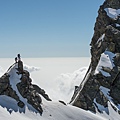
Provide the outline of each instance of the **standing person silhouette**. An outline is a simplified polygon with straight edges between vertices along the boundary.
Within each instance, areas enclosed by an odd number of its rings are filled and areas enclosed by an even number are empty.
[[[15,63],[17,63],[17,57],[15,57]]]
[[[19,53],[17,56],[18,57],[18,61],[22,60],[21,59],[21,57]]]
[[[22,74],[23,72],[23,61],[22,63],[20,54],[17,55],[18,59],[18,68],[19,74]]]

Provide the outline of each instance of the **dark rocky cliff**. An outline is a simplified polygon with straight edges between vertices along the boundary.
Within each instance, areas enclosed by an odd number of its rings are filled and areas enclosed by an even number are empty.
[[[119,103],[120,105],[120,0],[106,0],[100,7],[98,13],[98,17],[97,17],[94,29],[94,34],[90,46],[91,44],[91,62],[88,70],[82,82],[79,87],[76,87],[74,94],[71,100],[71,104],[78,107],[82,108],[86,110],[90,110],[96,112],[96,109],[102,112],[102,107],[107,110],[108,104],[109,102],[115,110],[119,109],[120,111]],[[101,108],[98,106],[102,106]]]

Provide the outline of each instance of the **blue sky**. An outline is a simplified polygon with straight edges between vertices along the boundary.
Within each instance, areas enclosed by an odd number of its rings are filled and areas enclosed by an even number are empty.
[[[17,53],[21,53],[22,58],[23,57],[89,57],[90,55],[90,46],[89,46],[93,33],[94,25],[96,20],[97,14],[99,7],[104,1],[105,0],[0,0],[0,57],[14,57]]]

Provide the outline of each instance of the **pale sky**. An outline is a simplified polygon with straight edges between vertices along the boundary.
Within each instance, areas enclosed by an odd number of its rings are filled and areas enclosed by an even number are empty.
[[[13,57],[17,54],[20,53],[22,57],[78,57],[89,57],[90,55],[90,46],[89,46],[94,30],[94,26],[98,13],[97,13],[100,6],[105,1],[103,0],[0,0],[0,57]]]

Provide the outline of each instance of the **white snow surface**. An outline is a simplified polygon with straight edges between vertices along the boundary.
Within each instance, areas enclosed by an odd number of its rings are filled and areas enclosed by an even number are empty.
[[[3,120],[22,120],[20,119],[25,120],[108,120],[108,119],[96,114],[91,113],[91,112],[80,109],[73,106],[69,105],[66,106],[58,102],[49,102],[43,99],[43,103],[42,106],[43,110],[43,114],[41,117],[37,112],[37,114],[31,111],[26,107],[26,108],[25,112],[19,112],[18,107],[17,109],[17,104],[15,100],[9,97],[5,96],[0,96],[0,104],[3,104],[0,107],[0,119]],[[6,110],[11,109],[11,112],[12,113],[10,113]],[[12,110],[13,108],[15,111]],[[6,107],[7,105],[7,109]]]
[[[116,9],[118,10],[111,8],[105,8],[105,12],[106,11],[108,16],[111,18],[116,20],[118,17],[119,15],[120,17],[120,9]]]
[[[102,86],[100,86],[100,89],[107,98],[108,98],[110,89],[106,88]]]
[[[102,86],[100,86],[100,89],[102,92],[106,97],[109,101],[109,103],[113,106],[115,107],[113,108],[116,108],[118,114],[119,108],[120,110],[119,104],[117,107],[114,103],[112,97],[109,96],[109,91],[111,90]]]
[[[120,27],[120,24],[117,24],[116,22],[116,27]]]
[[[100,48],[103,40],[104,40],[105,34],[105,32],[98,40],[96,44],[97,44],[98,48]]]
[[[105,34],[104,34],[98,39],[97,43],[102,42],[104,40]]]
[[[100,71],[104,76],[108,77],[106,76],[110,76],[110,74],[102,70],[102,67],[104,67],[108,68],[113,69],[114,65],[113,60],[113,56],[114,58],[115,54],[109,51],[104,51],[106,52],[102,53],[98,64],[95,71],[95,74],[98,74]]]

